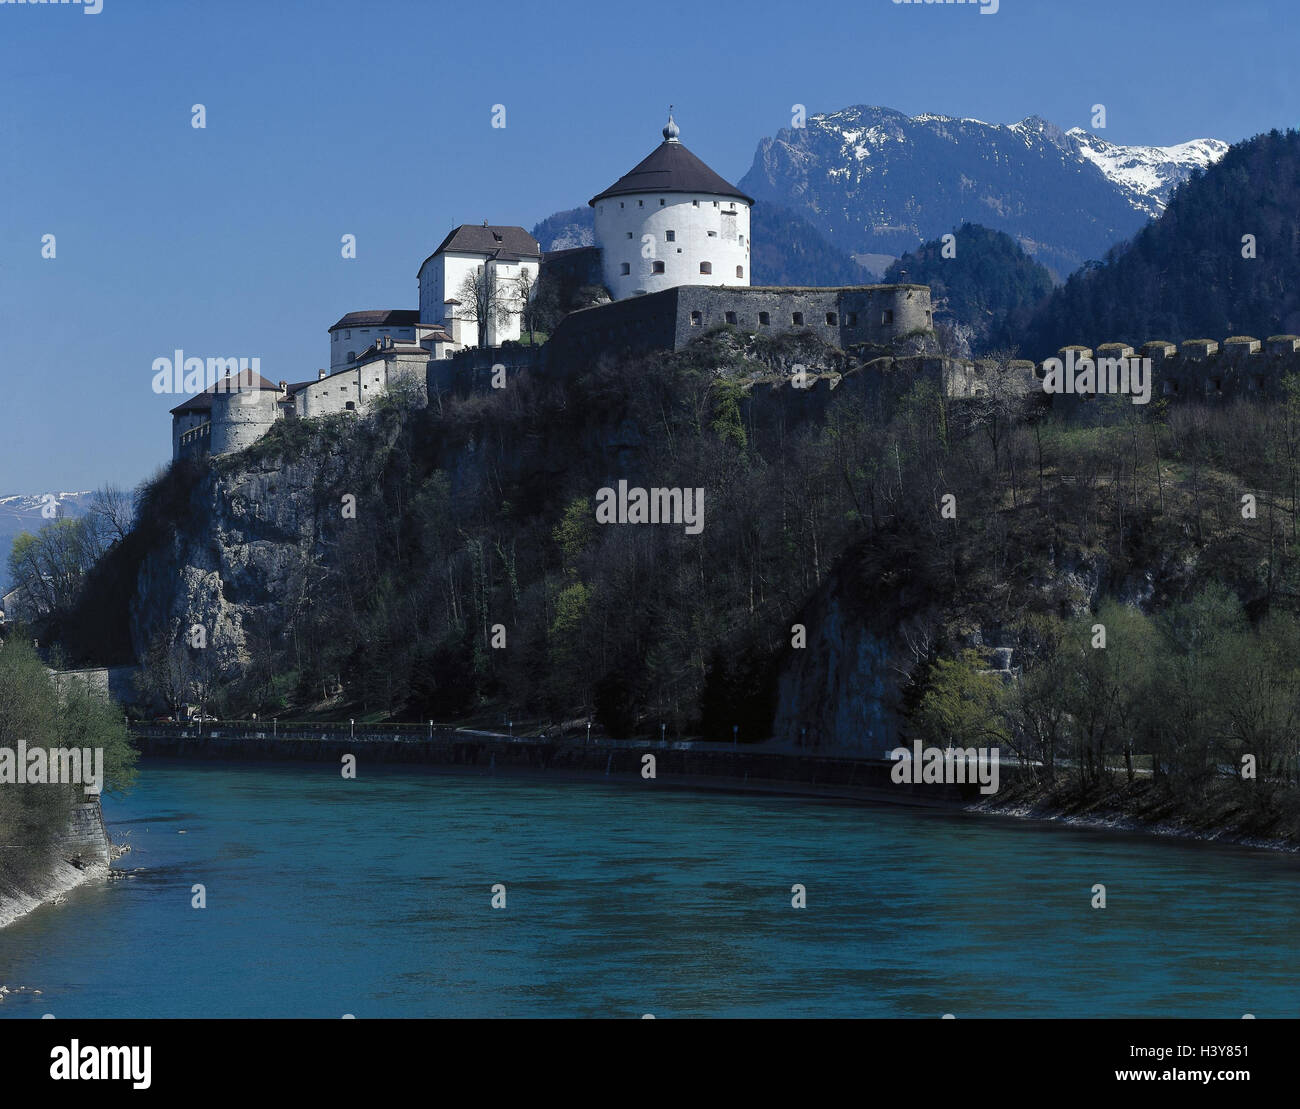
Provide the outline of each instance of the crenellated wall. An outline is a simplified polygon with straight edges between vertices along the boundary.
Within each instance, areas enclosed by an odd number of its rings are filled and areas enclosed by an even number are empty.
[[[1135,358],[1151,360],[1152,402],[1163,398],[1170,401],[1198,400],[1216,404],[1236,398],[1280,397],[1284,379],[1291,374],[1300,374],[1300,336],[1278,335],[1261,340],[1252,336],[1232,336],[1222,340],[1194,339],[1177,344],[1162,340],[1149,341],[1138,347],[1123,342],[1108,342],[1093,348],[1075,344],[1061,349],[1056,356],[1064,362],[1072,352],[1076,364],[1080,359]],[[1094,398],[1071,394],[1052,394],[1053,405],[1073,406],[1090,403]],[[1037,364],[1036,375],[1041,382],[1047,373],[1046,362]]]

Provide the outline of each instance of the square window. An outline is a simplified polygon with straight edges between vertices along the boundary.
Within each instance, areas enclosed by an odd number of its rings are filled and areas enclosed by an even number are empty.
[[[794,312],[792,316],[792,326],[802,326],[804,322],[803,312]]]
[[[734,325],[737,321],[736,313],[733,311],[729,311],[725,313],[726,323]]]
[[[851,311],[847,316],[847,326],[852,327],[857,327],[857,314]]]
[[[665,233],[666,241],[671,242],[675,242],[675,230],[667,230]]]
[[[765,312],[759,312],[758,317],[760,325],[764,325],[765,326],[770,324],[770,313],[763,311]]]
[[[657,274],[663,274],[665,271],[665,265],[663,261],[654,261],[652,265],[652,273]]]
[[[894,314],[892,309],[885,309],[882,314],[882,325],[889,326],[887,325],[892,325]]]
[[[630,240],[631,239],[633,238],[633,233],[632,231],[628,231],[627,233],[626,231],[626,238]]]
[[[692,311],[690,317],[691,326],[697,326],[701,324],[702,320],[702,313],[699,311]]]
[[[832,326],[838,325],[837,314],[834,312],[828,312],[826,315],[826,324]]]
[[[660,198],[659,202],[661,206],[664,206],[666,202],[664,198]]]
[[[630,275],[630,263],[621,263],[621,275]]]

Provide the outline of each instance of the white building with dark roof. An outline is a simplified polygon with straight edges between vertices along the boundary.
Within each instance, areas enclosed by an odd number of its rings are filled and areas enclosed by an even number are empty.
[[[753,200],[721,177],[679,142],[679,129],[671,114],[663,131],[664,141],[633,169],[588,202],[594,209],[596,245],[601,249],[604,281],[615,301],[685,285],[746,286],[750,284],[750,211]]]
[[[541,263],[541,251],[537,240],[520,226],[492,226],[485,222],[481,225],[461,225],[453,230],[419,268],[419,323],[444,328],[454,344],[469,347],[479,346],[480,323],[486,323],[486,346],[499,346],[502,342],[520,340],[524,291],[535,287]],[[466,289],[467,280],[484,291],[473,297]]]
[[[335,373],[355,362],[358,354],[388,338],[398,342],[416,342],[419,310],[403,309],[351,311],[330,328],[330,370]]]

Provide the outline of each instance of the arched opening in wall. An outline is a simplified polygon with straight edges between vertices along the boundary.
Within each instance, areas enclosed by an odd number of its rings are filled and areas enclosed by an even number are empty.
[[[699,270],[701,274],[711,275],[713,271],[711,262],[701,262]]]
[[[742,279],[744,275],[743,270],[743,266],[737,265],[735,273],[737,279]]]
[[[665,274],[665,265],[663,261],[654,261],[652,264],[652,274]]]
[[[630,275],[630,263],[622,263],[620,271],[621,275]]]

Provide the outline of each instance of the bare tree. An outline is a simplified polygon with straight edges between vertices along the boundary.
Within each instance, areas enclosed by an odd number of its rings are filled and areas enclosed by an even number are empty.
[[[519,274],[514,283],[521,322],[528,333],[530,346],[534,343],[534,331],[539,308],[536,297],[538,283],[535,274],[525,266],[521,265]]]
[[[471,320],[478,325],[478,348],[488,347],[489,324],[495,323],[497,327],[507,326],[512,317],[519,313],[516,283],[499,281],[490,265],[483,265],[466,274],[458,293],[461,303],[462,319]]]
[[[124,540],[132,528],[135,508],[133,496],[112,483],[103,486],[94,493],[88,513],[97,520],[101,531],[107,535],[109,542]]]

